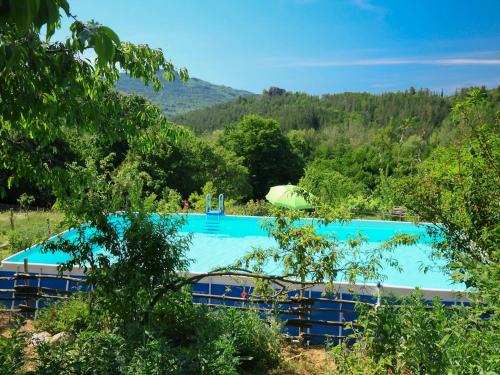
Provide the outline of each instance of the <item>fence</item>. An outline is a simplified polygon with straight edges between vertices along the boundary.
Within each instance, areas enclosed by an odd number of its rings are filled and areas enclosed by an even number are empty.
[[[336,341],[347,339],[353,328],[359,327],[354,321],[357,316],[355,305],[361,303],[372,307],[376,304],[337,298],[305,297],[292,297],[285,300],[273,301],[271,305],[266,301],[260,298],[249,298],[215,294],[199,293],[193,292],[193,297],[196,303],[215,308],[224,307],[256,311],[262,314],[274,314],[283,320],[291,339],[300,339],[324,342],[325,340]],[[337,329],[335,334],[325,332],[325,327]]]
[[[356,327],[355,321],[357,314],[354,307],[357,302],[349,299],[335,298],[326,298],[314,296],[310,291],[306,297],[301,298],[291,295],[282,300],[269,301],[251,296],[251,292],[238,296],[238,286],[212,285],[207,289],[203,283],[193,284],[192,292],[193,302],[213,309],[224,308],[252,310],[262,315],[272,314],[282,319],[286,328],[286,333],[291,340],[304,340],[318,343],[330,340],[337,343],[347,338],[352,331],[352,327]],[[63,300],[76,291],[91,290],[91,287],[86,284],[85,279],[76,277],[26,273],[17,272],[9,276],[0,276],[0,284],[5,285],[10,283],[10,288],[0,289],[0,301],[8,310],[18,312],[28,316],[32,315],[37,310],[46,306],[47,302]],[[360,302],[372,306],[371,302]]]
[[[85,286],[85,279],[67,276],[62,276],[42,274],[20,273],[15,273],[11,276],[4,276],[0,277],[0,283],[4,286],[7,282],[12,284],[11,288],[0,289],[0,302],[11,311],[19,312],[28,314],[36,311],[37,309],[45,307],[47,301],[53,301],[66,299],[73,292],[84,289],[89,290]]]

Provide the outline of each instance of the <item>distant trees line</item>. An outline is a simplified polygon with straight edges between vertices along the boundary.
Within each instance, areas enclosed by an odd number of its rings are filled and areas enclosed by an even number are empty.
[[[376,95],[365,93],[354,93],[328,94],[320,96],[314,96],[302,93],[293,93],[277,88],[266,90],[259,96],[241,97],[237,100],[190,112],[174,117],[174,122],[188,126],[198,133],[206,133],[239,122],[245,115],[254,114],[272,118],[279,122],[285,132],[295,129],[312,129],[316,130],[332,127],[339,127],[356,131],[355,127],[372,128],[383,127],[393,123],[398,124],[409,118],[415,118],[420,129],[439,126],[448,115],[452,104],[466,95],[468,89],[459,90],[454,96],[444,96],[426,89],[418,90],[411,88],[405,92],[392,92]]]
[[[236,202],[244,202],[250,199],[263,199],[270,186],[297,182],[329,203],[363,211],[387,211],[397,204],[392,187],[398,179],[411,175],[420,163],[427,159],[437,147],[447,147],[457,142],[461,136],[451,118],[450,109],[453,103],[464,98],[468,91],[464,89],[449,97],[423,90],[375,95],[364,93],[352,93],[318,96],[285,92],[281,89],[271,88],[258,97],[240,98],[234,102],[192,112],[177,118],[179,122],[186,123],[201,135],[166,121],[158,110],[152,111],[141,122],[140,132],[104,140],[98,135],[67,128],[52,142],[39,147],[56,166],[71,162],[83,166],[89,159],[105,161],[110,174],[122,187],[121,194],[132,195],[135,188],[150,196],[151,201],[168,200],[175,196],[174,208],[183,200],[201,193],[209,188],[226,194],[228,198]],[[3,202],[15,202],[20,194],[27,193],[37,198],[36,205],[54,204],[53,193],[43,185],[23,184],[22,180],[9,190],[4,190]],[[142,97],[116,94],[112,100],[122,103],[117,107],[151,108]],[[500,88],[490,90],[480,89],[491,111],[499,108]],[[117,111],[116,125],[130,121],[125,112]],[[6,178],[15,171],[0,168],[0,175]],[[173,132],[180,132],[179,137],[172,137]],[[55,144],[58,151],[52,154]]]

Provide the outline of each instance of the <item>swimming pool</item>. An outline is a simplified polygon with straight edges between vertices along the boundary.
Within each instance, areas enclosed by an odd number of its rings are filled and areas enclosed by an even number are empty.
[[[380,280],[367,280],[374,284],[380,281],[387,287],[410,289],[417,288],[446,291],[466,289],[464,285],[451,283],[450,278],[442,268],[444,263],[431,259],[431,240],[427,234],[425,226],[404,222],[354,220],[346,224],[334,223],[318,231],[324,233],[333,233],[337,241],[343,241],[359,233],[367,238],[367,243],[363,245],[365,249],[376,247],[396,234],[411,234],[420,236],[418,243],[410,246],[399,246],[394,251],[394,256],[398,261],[403,271],[387,266],[382,271],[384,278]],[[230,265],[254,247],[270,247],[275,245],[275,241],[268,237],[267,233],[261,226],[263,220],[270,220],[269,218],[238,216],[207,217],[206,215],[188,214],[181,229],[181,233],[193,235],[188,257],[192,260],[190,273],[201,273],[210,271],[217,267]],[[2,262],[2,271],[17,271],[26,257],[31,268],[43,273],[54,273],[58,264],[69,260],[69,255],[61,252],[42,253],[42,245],[39,244],[11,256]],[[77,235],[77,230],[70,230],[58,235],[70,239]],[[271,264],[266,271],[275,274],[278,270]],[[72,274],[79,274],[77,268]],[[424,273],[423,268],[429,269]]]
[[[326,338],[337,344],[353,332],[348,323],[357,320],[354,301],[359,300],[375,304],[382,295],[405,296],[419,286],[424,297],[429,300],[438,297],[446,306],[467,301],[467,295],[459,291],[465,290],[465,286],[452,283],[442,268],[443,264],[430,259],[432,248],[425,226],[402,222],[354,220],[346,224],[332,224],[318,231],[333,234],[338,241],[343,241],[359,232],[369,240],[363,247],[368,250],[399,233],[420,235],[419,243],[409,246],[400,246],[394,250],[394,255],[398,260],[403,272],[387,266],[383,270],[384,279],[358,283],[353,287],[339,280],[335,286],[335,294],[324,296],[325,285],[319,284],[308,288],[305,295],[313,309],[307,319],[309,323],[304,337],[312,343],[321,344]],[[235,216],[209,217],[205,215],[189,214],[181,230],[181,235],[192,235],[192,241],[187,257],[193,260],[190,266],[190,274],[204,273],[217,267],[231,265],[253,247],[269,247],[276,244],[261,227],[262,220],[271,220],[270,218]],[[14,301],[16,287],[15,274],[24,271],[24,259],[28,260],[28,272],[39,277],[37,287],[69,291],[83,290],[80,284],[51,276],[57,274],[57,264],[69,260],[69,255],[64,253],[42,253],[42,245],[36,245],[4,260],[0,268],[0,304],[13,309],[20,305],[18,300]],[[269,308],[268,304],[248,301],[254,286],[252,279],[224,276],[211,276],[192,284],[193,302],[214,306],[226,305],[241,308]],[[291,304],[283,304],[277,315],[285,321],[285,331],[292,336],[297,336],[299,332],[289,311]],[[78,235],[77,230],[70,230],[55,236],[71,239]],[[293,285],[288,292],[289,302],[297,295],[298,285]],[[70,272],[65,272],[66,276],[84,276],[83,270],[75,268]],[[266,272],[275,273],[275,265],[270,265]],[[427,273],[420,270],[424,267],[431,267]],[[49,275],[50,279],[42,279],[43,275]]]

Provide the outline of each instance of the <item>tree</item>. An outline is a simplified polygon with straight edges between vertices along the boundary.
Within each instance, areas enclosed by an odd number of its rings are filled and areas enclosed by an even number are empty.
[[[348,197],[358,195],[365,193],[366,189],[362,184],[357,183],[353,179],[343,175],[335,169],[337,163],[332,160],[325,160],[317,159],[306,167],[304,176],[300,179],[300,185],[306,190],[321,198],[326,203],[337,207],[343,205]]]
[[[198,138],[190,131],[186,129],[178,129],[182,134],[181,138],[172,137],[172,130],[177,127],[172,124],[164,124],[167,126],[160,126],[153,124],[138,137],[132,141],[132,145],[125,161],[119,168],[123,169],[128,164],[135,164],[137,169],[133,173],[136,177],[147,174],[148,178],[144,187],[150,193],[154,193],[159,196],[166,187],[173,188],[186,198],[195,191],[200,192],[205,183],[209,181],[213,182],[216,189],[231,199],[240,200],[251,196],[251,187],[248,180],[248,170],[242,164],[244,158],[236,156],[232,151]]]
[[[15,171],[0,188],[4,189],[23,176],[29,176],[33,180],[54,181],[63,168],[53,161],[53,155],[40,152],[51,147],[65,129],[74,129],[80,132],[97,132],[103,138],[114,139],[124,132],[130,135],[137,129],[137,122],[152,114],[148,104],[139,108],[128,107],[112,89],[121,71],[135,78],[140,78],[147,84],[151,82],[157,90],[161,85],[156,73],[160,68],[167,79],[174,79],[174,65],[166,59],[161,50],[154,50],[145,45],[136,45],[122,41],[111,29],[92,21],[85,24],[72,15],[67,0],[6,0],[1,2],[0,39],[0,162],[7,170]],[[56,28],[60,27],[61,14],[74,20],[70,27],[71,36],[63,42],[51,41]],[[88,50],[93,50],[97,57],[94,64],[81,55]],[[116,122],[109,120],[120,112],[124,121]],[[187,79],[187,71],[180,70],[181,78]],[[45,28],[45,36],[40,35]]]
[[[271,87],[267,90],[264,90],[263,92],[263,96],[270,96],[268,97],[283,95],[286,93],[286,90],[281,88],[275,87]]]
[[[455,278],[470,285],[483,286],[498,284],[499,277],[500,243],[500,144],[498,132],[500,118],[479,90],[472,90],[464,101],[457,102],[453,108],[453,116],[456,126],[459,130],[459,138],[449,147],[439,147],[432,154],[430,158],[419,165],[415,174],[399,181],[396,185],[399,201],[416,214],[421,220],[432,222],[435,226],[431,228],[438,253],[446,259]]]
[[[335,282],[346,280],[351,286],[361,279],[365,281],[378,281],[383,277],[380,273],[384,258],[388,255],[385,266],[390,265],[397,267],[397,262],[388,253],[394,246],[414,243],[415,239],[408,235],[402,235],[396,236],[377,248],[368,250],[361,247],[367,240],[359,234],[342,242],[338,241],[332,233],[321,233],[320,229],[324,229],[333,220],[345,220],[341,211],[333,211],[327,206],[322,208],[318,217],[313,221],[305,222],[301,221],[301,212],[293,210],[280,210],[276,209],[273,213],[274,219],[266,219],[262,225],[271,237],[276,240],[278,246],[270,248],[256,248],[251,251],[235,264],[236,269],[244,269],[258,275],[265,275],[267,267],[271,266],[276,272],[265,277],[256,277],[257,287],[253,293],[255,296],[262,295],[274,298],[282,296],[292,288],[299,285],[298,295],[300,299],[304,298],[306,289],[312,285],[326,283],[326,293],[335,293]]]
[[[315,132],[310,130],[293,130],[288,132],[287,136],[289,139],[294,154],[298,156],[302,165],[307,165],[305,164],[311,160],[314,148]]]
[[[24,193],[19,197],[18,202],[21,208],[21,209],[25,211],[26,217],[28,217],[28,211],[30,206],[35,200],[36,199],[32,196],[25,193]]]
[[[227,128],[221,140],[221,146],[226,147],[242,158],[244,165],[249,171],[254,198],[263,198],[271,186],[276,185],[296,182],[302,173],[302,166],[298,157],[292,151],[290,142],[282,132],[279,125],[276,121],[254,115],[245,117],[237,126]]]

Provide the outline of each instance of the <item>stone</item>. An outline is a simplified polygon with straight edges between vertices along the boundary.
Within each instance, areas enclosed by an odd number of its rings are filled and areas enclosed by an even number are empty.
[[[60,332],[51,337],[49,340],[52,344],[57,344],[61,342],[67,342],[71,340],[71,336],[69,333],[65,332]]]
[[[49,341],[52,337],[52,335],[50,333],[43,331],[42,332],[34,333],[31,338],[30,343],[31,345],[36,346]]]

